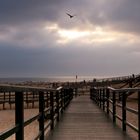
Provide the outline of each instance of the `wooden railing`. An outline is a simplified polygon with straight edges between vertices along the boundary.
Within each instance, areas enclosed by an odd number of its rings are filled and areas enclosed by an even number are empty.
[[[122,124],[122,129],[125,133],[127,126],[132,129],[136,132],[138,133],[138,140],[140,140],[140,88],[131,88],[115,89],[110,87],[104,88],[98,88],[94,87],[90,89],[90,98],[96,102],[99,107],[103,109],[108,115],[111,114],[113,122],[114,123],[116,123],[116,119],[120,120]],[[127,95],[129,92],[137,94],[137,110],[129,107],[127,107]],[[132,113],[136,115],[137,115],[137,125],[135,126],[134,124],[130,123],[130,120],[127,120],[128,115],[127,111]],[[117,107],[122,109],[121,113],[122,111],[121,115],[119,114],[117,114],[117,110],[116,109]],[[121,93],[121,98],[120,96]]]
[[[118,84],[122,83],[121,87],[119,88],[122,88],[126,86],[128,87],[132,87],[130,88],[140,86],[140,74],[134,75],[133,73],[132,75],[119,77],[106,78],[98,79],[94,79],[92,83],[92,85],[97,87],[100,86],[109,86],[114,84]]]
[[[44,136],[45,130],[47,130],[49,128],[53,129],[55,125],[55,123],[59,121],[60,116],[73,98],[73,90],[70,88],[65,89],[61,87],[56,89],[50,89],[34,87],[13,86],[9,85],[0,85],[0,94],[10,92],[12,92],[14,96],[15,110],[15,126],[12,128],[8,128],[10,129],[5,132],[1,132],[0,135],[0,140],[3,140],[15,134],[16,140],[24,140],[24,130],[27,125],[29,125],[36,120],[38,120],[38,124],[39,134],[35,136],[35,140],[39,139],[40,140],[44,140]],[[38,100],[39,104],[38,105],[39,113],[35,116],[25,121],[24,118],[24,104],[25,100],[24,99],[24,95],[26,92],[35,93],[38,95]]]

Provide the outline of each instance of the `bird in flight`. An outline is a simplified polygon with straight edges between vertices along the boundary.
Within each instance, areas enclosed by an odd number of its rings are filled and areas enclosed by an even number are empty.
[[[75,16],[77,15],[72,15],[68,13],[65,13],[71,18],[73,18]]]

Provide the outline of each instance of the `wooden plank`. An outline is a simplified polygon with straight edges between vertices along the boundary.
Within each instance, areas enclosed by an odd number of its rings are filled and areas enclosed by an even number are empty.
[[[133,140],[129,136],[122,132],[122,130],[113,124],[110,118],[108,118],[106,114],[101,110],[100,110],[98,106],[97,106],[90,100],[89,96],[80,96],[74,99],[66,110],[64,114],[61,118],[60,121],[54,129],[54,130],[50,132],[49,136],[46,136],[46,139],[49,140]]]

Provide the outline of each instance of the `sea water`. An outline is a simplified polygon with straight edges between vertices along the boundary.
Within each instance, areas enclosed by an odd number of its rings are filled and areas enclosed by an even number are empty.
[[[7,83],[5,82],[10,83],[20,83],[29,81],[36,82],[74,82],[78,81],[76,82],[83,81],[91,81],[95,78],[91,76],[57,76],[55,77],[41,78],[42,77],[35,78],[37,77],[27,77],[29,78],[25,77],[21,77],[15,78],[17,77],[13,78],[15,77],[11,78],[0,78],[0,83]]]

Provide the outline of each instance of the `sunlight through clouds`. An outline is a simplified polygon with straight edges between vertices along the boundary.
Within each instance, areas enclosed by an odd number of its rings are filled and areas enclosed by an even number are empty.
[[[101,44],[112,43],[123,42],[124,45],[131,44],[138,42],[139,42],[139,37],[136,36],[130,33],[127,33],[114,31],[110,29],[105,28],[98,26],[97,26],[93,28],[88,28],[83,30],[78,28],[79,29],[67,29],[59,27],[60,26],[54,23],[50,25],[48,24],[45,28],[45,29],[47,32],[55,34],[57,37],[55,41],[56,43],[61,44],[67,44],[73,42],[80,42],[84,44]]]
[[[46,26],[45,28],[48,32],[52,32],[56,34],[57,34],[58,38],[56,41],[57,43],[64,44],[69,43],[73,41],[79,41],[86,44],[97,43],[110,42],[115,41],[118,37],[119,36],[110,31],[106,31],[101,28],[102,27],[97,26],[97,27],[93,29],[93,27],[91,30],[87,29],[86,31],[86,29],[82,30],[81,28],[81,30],[77,29],[79,30],[73,29],[64,29],[60,28],[57,24],[53,24],[49,26]]]

